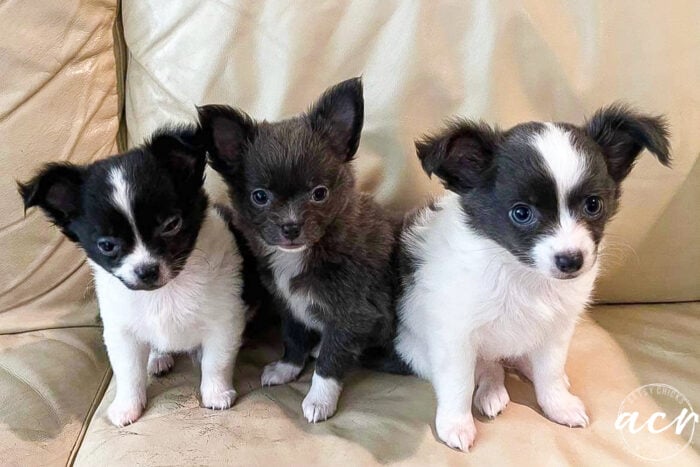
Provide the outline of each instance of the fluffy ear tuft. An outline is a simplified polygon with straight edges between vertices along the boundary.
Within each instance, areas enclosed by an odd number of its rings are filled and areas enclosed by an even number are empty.
[[[23,200],[25,209],[35,206],[40,207],[57,226],[64,227],[79,214],[81,205],[80,194],[84,178],[84,168],[66,163],[51,163],[46,165],[35,177],[25,183],[17,182],[18,190]]]
[[[482,183],[486,172],[493,162],[493,154],[498,143],[499,133],[486,124],[465,120],[457,120],[452,122],[441,132],[433,136],[428,136],[416,142],[417,153],[425,172],[429,175],[435,174],[443,181],[446,188],[456,192],[466,192]]]
[[[248,145],[254,140],[257,126],[254,120],[243,111],[222,105],[208,105],[197,107],[200,131],[203,143],[207,148],[212,166],[215,170],[225,175],[230,175],[236,172],[240,166],[241,158]]]
[[[616,182],[621,182],[630,172],[640,152],[646,148],[665,166],[670,166],[671,158],[669,151],[669,138],[668,125],[664,116],[654,116],[641,114],[623,104],[617,103],[605,108],[599,109],[585,125],[585,130],[589,136],[595,140],[601,148],[606,159],[609,173]]]
[[[174,130],[164,129],[156,132],[147,145],[147,147],[162,167],[166,168],[179,183],[188,185],[193,184],[197,189],[202,185],[204,177],[204,171],[206,164],[206,151],[192,139],[195,132],[192,128],[181,128]]]
[[[357,77],[341,82],[326,90],[316,103],[312,106],[308,114],[313,129],[322,133],[327,137],[335,153],[344,161],[349,161],[354,157],[359,145],[364,117],[364,109],[363,88],[361,78]]]

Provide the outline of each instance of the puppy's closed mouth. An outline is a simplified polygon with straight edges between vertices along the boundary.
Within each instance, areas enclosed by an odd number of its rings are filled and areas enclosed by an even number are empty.
[[[303,251],[307,249],[307,245],[305,244],[291,245],[292,244],[288,245],[276,245],[277,249],[283,252],[294,253],[302,252]]]

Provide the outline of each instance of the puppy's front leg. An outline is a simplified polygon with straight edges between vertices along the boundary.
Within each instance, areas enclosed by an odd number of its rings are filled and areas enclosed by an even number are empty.
[[[583,402],[569,392],[569,382],[565,372],[565,365],[570,341],[573,334],[575,324],[572,320],[559,335],[554,335],[547,339],[541,346],[530,353],[528,357],[531,368],[531,376],[535,389],[537,400],[544,413],[548,418],[557,423],[571,427],[584,427],[588,425],[589,421]]]
[[[305,417],[309,423],[314,423],[328,419],[335,413],[339,397],[342,390],[342,380],[346,372],[356,360],[362,346],[362,339],[345,332],[329,329],[322,334],[318,357],[312,379],[312,384],[310,389],[303,401],[302,408]]]
[[[476,429],[471,411],[472,398],[474,391],[476,356],[476,351],[468,346],[455,348],[443,342],[435,346],[430,358],[431,364],[432,381],[436,394],[437,401],[436,430],[438,437],[450,447],[464,451],[468,451],[473,444],[476,434]]]
[[[216,410],[224,410],[232,406],[236,398],[237,394],[233,386],[233,371],[237,354],[241,344],[241,333],[237,331],[242,329],[242,324],[237,326],[222,325],[214,329],[209,330],[202,342],[202,351],[201,370],[202,378],[200,387],[203,407]]]
[[[107,347],[109,359],[116,379],[116,395],[108,410],[108,418],[116,426],[120,427],[131,424],[139,418],[146,405],[147,365],[149,350],[147,345],[136,340],[133,335],[120,329],[112,329],[112,326],[106,326],[104,333],[105,343]]]
[[[292,317],[288,315],[283,318],[283,325],[284,355],[280,360],[266,365],[261,376],[261,382],[262,386],[268,386],[285,384],[296,379],[303,369],[310,352],[314,347],[318,339],[314,332]]]

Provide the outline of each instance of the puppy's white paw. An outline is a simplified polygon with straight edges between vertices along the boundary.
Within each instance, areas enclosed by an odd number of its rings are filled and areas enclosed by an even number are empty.
[[[148,364],[148,374],[159,377],[164,375],[170,372],[174,365],[174,359],[172,355],[168,353],[161,353],[152,351],[149,355]]]
[[[436,417],[436,430],[439,438],[450,447],[456,449],[466,452],[472,447],[476,436],[476,429],[472,415],[469,413],[467,414],[453,417],[441,416]]]
[[[224,410],[230,408],[234,403],[237,397],[237,392],[232,388],[222,388],[211,386],[213,387],[202,388],[201,392],[202,398],[202,405],[206,408],[214,410]]]
[[[538,396],[538,401],[545,415],[551,420],[562,425],[573,427],[586,427],[589,423],[589,418],[586,413],[585,407],[583,403],[579,398],[564,390],[560,390]]]
[[[287,362],[277,361],[265,366],[261,378],[261,382],[262,386],[269,386],[285,384],[297,379],[303,368]]]
[[[484,415],[492,419],[502,412],[510,401],[508,393],[505,387],[502,383],[487,383],[479,386],[475,392],[474,403],[477,409]]]
[[[118,427],[123,427],[136,421],[142,415],[146,403],[138,398],[133,399],[123,400],[115,400],[109,406],[107,415],[112,424]]]
[[[325,378],[314,373],[312,380],[312,386],[302,403],[302,408],[304,416],[310,424],[324,421],[332,416],[336,410],[339,397],[343,387],[333,378]]]

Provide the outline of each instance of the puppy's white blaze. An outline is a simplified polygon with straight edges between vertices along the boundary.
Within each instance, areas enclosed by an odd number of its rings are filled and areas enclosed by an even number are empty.
[[[134,271],[137,266],[145,264],[149,264],[157,262],[159,265],[159,275],[161,282],[165,282],[170,279],[171,271],[154,255],[148,250],[143,241],[137,227],[133,212],[133,198],[132,191],[126,178],[124,173],[124,169],[120,167],[114,167],[109,174],[109,182],[112,186],[112,192],[111,199],[115,206],[127,219],[131,227],[135,237],[135,246],[131,253],[124,258],[120,266],[113,273],[130,284],[137,284],[139,280]]]
[[[567,204],[568,195],[580,182],[586,172],[586,158],[577,151],[572,142],[569,132],[558,127],[552,123],[545,123],[545,130],[533,137],[533,144],[542,158],[550,174],[556,185],[559,222],[559,226],[551,236],[544,237],[533,249],[533,255],[537,268],[547,274],[556,273],[554,258],[555,254],[578,250],[582,252],[584,259],[582,271],[586,271],[594,262],[595,247],[591,234],[586,227],[576,222]]]
[[[533,139],[533,145],[538,151],[556,184],[558,199],[560,208],[566,206],[566,198],[570,191],[577,186],[585,173],[585,159],[576,149],[573,145],[569,132],[558,127],[552,123],[545,123],[545,130],[535,135]]]
[[[135,223],[132,207],[132,202],[133,202],[131,190],[125,177],[123,168],[115,167],[110,171],[109,178],[109,182],[112,186],[113,189],[111,198],[114,204],[127,218],[136,236],[139,236]]]
[[[310,424],[325,420],[333,415],[336,410],[339,397],[342,390],[342,386],[336,379],[323,377],[314,372],[312,379],[312,384],[310,389],[302,404],[303,414]]]

